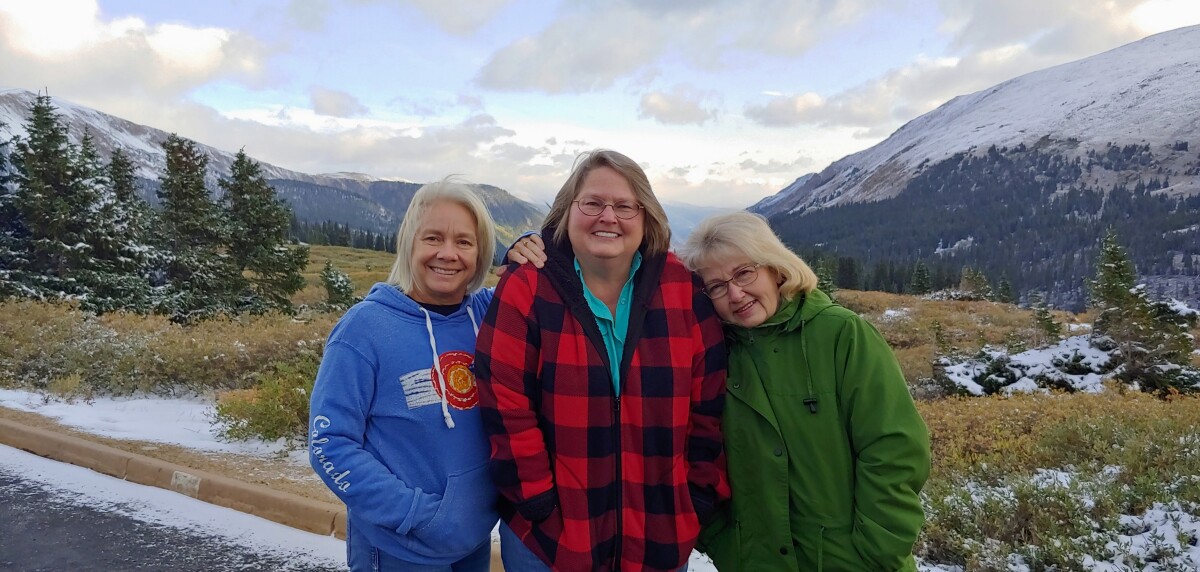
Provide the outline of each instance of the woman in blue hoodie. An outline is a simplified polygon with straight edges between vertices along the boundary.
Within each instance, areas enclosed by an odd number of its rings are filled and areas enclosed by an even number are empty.
[[[347,559],[351,570],[484,572],[490,565],[490,532],[499,518],[494,508],[497,494],[488,470],[489,444],[481,424],[473,365],[477,330],[493,295],[490,289],[480,290],[494,252],[494,224],[480,198],[465,185],[448,180],[423,186],[414,197],[398,230],[397,257],[388,282],[374,285],[365,300],[351,308],[330,333],[311,398],[309,450],[312,468],[347,506]]]

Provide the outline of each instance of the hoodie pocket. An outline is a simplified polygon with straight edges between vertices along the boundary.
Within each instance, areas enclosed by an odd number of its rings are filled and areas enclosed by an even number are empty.
[[[498,519],[495,509],[497,493],[490,476],[488,462],[448,477],[442,500],[433,518],[424,526],[413,531],[414,535],[437,553],[445,555],[459,554],[465,555],[490,538],[490,533]]]

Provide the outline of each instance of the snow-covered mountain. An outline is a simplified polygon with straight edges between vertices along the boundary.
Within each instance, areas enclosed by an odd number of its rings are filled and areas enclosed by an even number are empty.
[[[338,173],[311,175],[261,162],[264,176],[272,182],[281,197],[290,204],[299,220],[313,222],[331,221],[374,232],[385,233],[394,232],[412,195],[421,184],[399,179],[386,179],[360,173]],[[85,132],[90,133],[101,156],[106,157],[119,147],[131,158],[144,185],[144,196],[153,202],[157,181],[165,166],[165,152],[162,146],[169,134],[165,131],[142,125],[58,98],[51,100],[67,127],[70,140],[78,145]],[[515,197],[503,189],[488,185],[475,185],[500,226],[502,239],[510,239],[513,232],[539,226],[545,210]],[[25,89],[0,89],[0,141],[25,134],[25,123],[36,94]],[[217,190],[217,180],[229,172],[236,153],[197,143],[197,147],[208,157],[209,165],[207,180],[210,189]]]
[[[983,153],[989,146],[1012,147],[1020,145],[1060,151],[1069,156],[1082,156],[1090,150],[1102,150],[1109,144],[1148,144],[1155,153],[1181,142],[1192,142],[1193,153],[1165,154],[1160,165],[1180,172],[1170,178],[1177,193],[1200,194],[1200,175],[1184,175],[1186,160],[1195,157],[1195,148],[1200,146],[1200,25],[1161,33],[1092,57],[1020,76],[976,93],[960,96],[907,123],[880,144],[836,161],[818,174],[809,174],[750,208],[769,217],[844,204],[879,200],[897,196],[924,165],[936,163],[960,152]],[[1101,178],[1092,184],[1112,184]]]

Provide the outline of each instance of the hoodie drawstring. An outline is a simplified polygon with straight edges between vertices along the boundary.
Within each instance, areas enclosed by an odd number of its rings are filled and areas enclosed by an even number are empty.
[[[479,327],[476,319],[472,309],[469,304],[466,309],[473,326],[476,338],[478,338],[479,332]]]
[[[422,312],[424,313],[430,346],[433,353],[433,362],[431,368],[431,375],[436,383],[440,382],[440,397],[441,407],[445,423],[448,428],[453,429],[455,424],[449,412],[447,394],[448,396],[448,387],[447,382],[440,368],[439,355],[436,344],[430,313],[425,308],[421,308]],[[472,321],[474,325],[474,318],[472,314]]]

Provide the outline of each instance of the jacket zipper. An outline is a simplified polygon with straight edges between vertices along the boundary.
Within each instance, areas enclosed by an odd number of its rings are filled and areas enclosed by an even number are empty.
[[[621,436],[620,397],[619,392],[614,399],[614,423],[616,442],[615,482],[616,486],[616,535],[612,571],[617,572],[620,568],[620,556],[622,548],[623,520],[621,466],[622,453]]]

